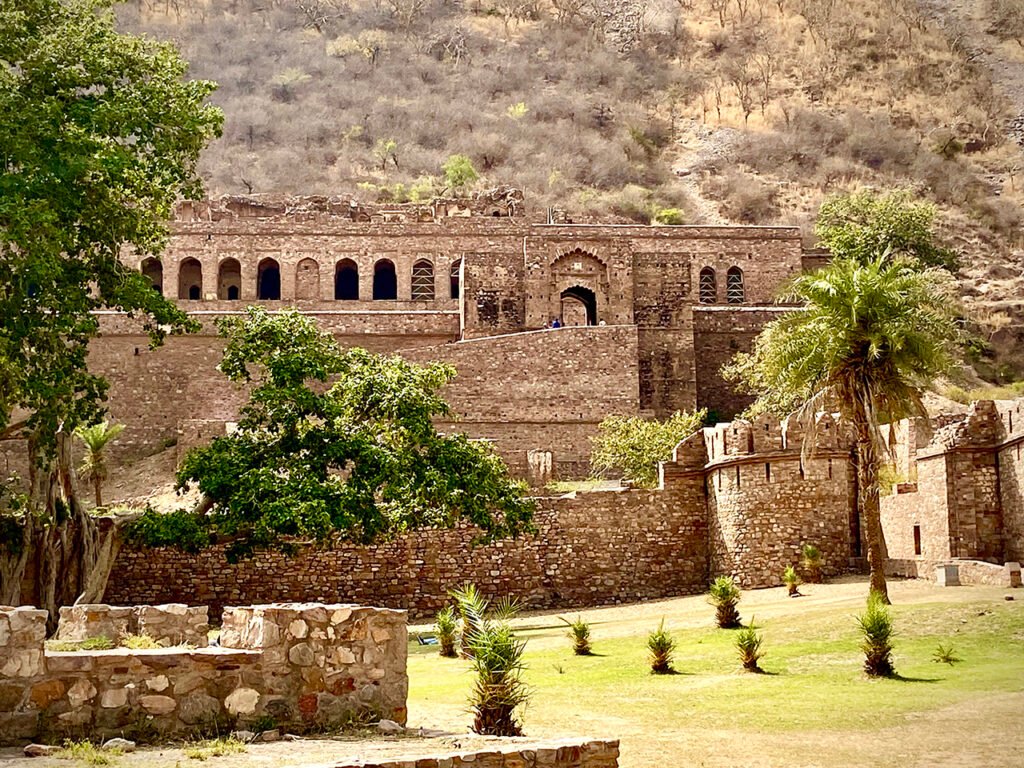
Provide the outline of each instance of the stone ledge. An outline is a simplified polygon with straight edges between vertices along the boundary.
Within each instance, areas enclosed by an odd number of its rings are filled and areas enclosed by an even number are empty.
[[[454,750],[426,755],[422,753],[385,758],[348,760],[316,766],[310,768],[464,768],[565,768],[618,768],[619,741],[578,738],[538,741],[516,738],[496,740],[494,745],[470,750]]]

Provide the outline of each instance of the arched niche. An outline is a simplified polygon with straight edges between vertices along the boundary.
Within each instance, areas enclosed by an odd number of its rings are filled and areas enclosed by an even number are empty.
[[[393,300],[397,299],[397,278],[395,266],[393,262],[387,259],[382,259],[374,264],[373,285],[373,300]]]
[[[159,293],[163,294],[163,267],[161,262],[157,258],[149,257],[142,261],[140,268],[142,275],[148,279],[153,289]]]
[[[434,269],[433,264],[429,261],[424,259],[418,261],[413,265],[411,279],[411,299],[419,301],[431,301],[435,298],[434,275]]]
[[[241,287],[241,269],[239,261],[234,258],[226,258],[219,264],[218,273],[218,299],[236,301],[240,299]]]
[[[258,263],[257,286],[257,298],[261,300],[279,300],[281,296],[281,279],[279,262],[272,258],[264,258]]]
[[[335,272],[334,295],[335,300],[348,300],[353,301],[359,299],[359,273],[357,264],[352,259],[344,259],[336,263]]]
[[[297,265],[295,279],[295,298],[299,300],[316,300],[320,298],[320,279],[318,262],[311,258],[304,258]]]
[[[202,298],[202,265],[197,259],[189,257],[183,260],[179,265],[178,298],[182,300],[198,300]]]

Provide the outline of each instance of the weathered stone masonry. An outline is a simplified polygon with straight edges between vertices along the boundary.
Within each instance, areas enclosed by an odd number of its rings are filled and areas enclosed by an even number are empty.
[[[540,499],[536,535],[473,548],[474,530],[420,530],[374,547],[339,545],[325,549],[305,549],[293,558],[271,551],[232,566],[218,547],[193,555],[171,549],[122,551],[113,571],[106,599],[112,603],[155,602],[190,600],[216,605],[265,600],[340,600],[403,608],[418,616],[430,616],[448,600],[447,591],[471,580],[489,595],[514,594],[532,608],[560,608],[642,600],[704,591],[711,576],[730,572],[746,587],[777,585],[786,566],[798,564],[801,545],[810,541],[823,549],[828,573],[844,572],[858,547],[849,517],[855,504],[848,451],[827,417],[819,426],[820,449],[801,472],[800,435],[794,426],[763,419],[751,424],[741,422],[705,429],[678,446],[673,461],[664,463],[662,487],[656,490],[623,489]]]
[[[283,604],[229,608],[224,613],[220,647],[58,652],[44,649],[47,612],[26,607],[0,609],[0,743],[10,743],[30,739],[132,737],[146,739],[180,737],[228,730],[268,719],[283,729],[298,731],[344,724],[354,717],[377,715],[405,723],[408,682],[406,670],[407,634],[403,612],[348,605]],[[86,618],[110,613],[109,606],[91,606],[78,616],[65,618],[87,622],[70,633],[96,634],[102,629]],[[165,607],[140,606],[141,613],[161,612]]]
[[[523,214],[522,206],[455,202],[373,209],[330,198],[271,201],[234,198],[180,207],[171,242],[161,262],[128,260],[204,325],[200,335],[173,339],[154,351],[136,325],[114,312],[101,315],[102,337],[91,345],[90,366],[110,380],[110,416],[128,427],[110,449],[116,457],[134,458],[165,448],[179,438],[180,423],[196,419],[234,421],[245,394],[215,371],[223,348],[213,326],[218,317],[242,312],[247,303],[274,309],[296,306],[344,344],[382,352],[405,351],[420,361],[434,356],[454,361],[465,379],[493,372],[508,404],[497,420],[481,413],[492,405],[458,381],[448,395],[473,435],[492,438],[512,467],[522,467],[527,449],[551,450],[557,472],[570,477],[582,473],[595,423],[609,413],[665,415],[706,405],[727,418],[744,404],[717,376],[719,364],[747,345],[771,313],[776,289],[802,270],[800,231],[790,227],[660,227],[629,225],[545,223]],[[580,332],[571,338],[551,334],[513,343],[506,336],[539,330],[556,318]],[[559,397],[559,419],[544,425],[550,407],[543,398]],[[602,413],[610,382],[621,390],[612,410]],[[604,370],[621,366],[618,380],[599,379],[593,363]],[[632,329],[624,345],[621,332],[599,333],[602,325]],[[521,353],[513,362],[504,358],[515,346]],[[22,447],[7,445],[2,452],[17,455]]]

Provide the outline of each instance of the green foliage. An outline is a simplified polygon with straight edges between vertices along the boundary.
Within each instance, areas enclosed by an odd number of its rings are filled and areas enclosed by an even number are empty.
[[[108,476],[108,470],[106,462],[106,446],[119,436],[124,429],[124,424],[111,424],[105,420],[99,423],[87,426],[81,425],[75,429],[74,434],[78,437],[84,448],[84,454],[79,471],[81,478],[93,481],[95,492],[95,502],[97,507],[102,506],[102,486]]]
[[[451,156],[442,164],[442,169],[446,186],[450,189],[459,190],[479,179],[479,175],[470,158],[466,155],[456,154]]]
[[[735,645],[744,670],[760,672],[759,661],[765,655],[761,650],[763,643],[763,636],[759,634],[752,618],[748,627],[742,628],[736,633]]]
[[[460,645],[463,655],[471,658],[474,638],[482,631],[483,623],[486,618],[489,602],[473,583],[468,583],[457,589],[453,590],[448,594],[456,601],[457,610],[461,621]]]
[[[660,421],[638,417],[609,416],[600,423],[597,436],[592,438],[593,447],[591,465],[595,474],[620,473],[641,487],[656,487],[659,479],[658,462],[671,459],[673,449],[677,444],[702,426],[707,411],[702,410],[691,413],[677,412],[664,421]]]
[[[247,747],[245,743],[232,737],[223,737],[215,740],[203,741],[185,746],[184,753],[189,759],[204,761],[212,757],[219,757],[247,752]]]
[[[475,679],[470,701],[471,709],[474,715],[473,731],[480,734],[505,737],[521,735],[522,731],[516,710],[528,702],[530,695],[529,690],[522,678],[524,668],[523,657],[526,642],[516,638],[508,623],[494,621],[483,617],[476,617],[480,619],[479,630],[472,638],[471,654]]]
[[[569,628],[568,636],[573,640],[573,650],[576,655],[592,655],[592,650],[590,642],[591,630],[590,624],[579,615],[575,619],[571,621],[563,617],[559,617]]]
[[[649,634],[647,644],[651,669],[653,674],[669,674],[673,672],[673,657],[676,646],[676,642],[664,627],[664,618],[657,629]]]
[[[932,657],[933,662],[938,663],[943,663],[952,666],[962,661],[962,659],[956,656],[953,646],[946,647],[939,643]]]
[[[783,583],[787,586],[788,596],[794,596],[799,595],[799,587],[802,581],[795,568],[791,565],[786,567],[782,577]]]
[[[122,533],[126,541],[149,547],[175,547],[187,552],[194,553],[211,543],[211,532],[206,518],[188,511],[180,510],[168,513],[160,513],[152,509],[147,509],[140,517],[124,525]]]
[[[150,636],[145,634],[129,634],[121,638],[119,645],[122,647],[135,650],[149,650],[158,649],[163,647]]]
[[[958,268],[959,258],[955,252],[938,244],[933,224],[938,209],[931,203],[916,202],[910,192],[899,190],[880,195],[865,191],[846,196],[833,197],[822,204],[814,231],[821,244],[837,257],[854,259],[866,265],[883,256],[891,258],[903,257],[915,260],[923,267],[937,267],[952,271]]]
[[[121,750],[117,749],[103,750],[94,743],[84,740],[80,741],[66,740],[61,748],[55,755],[58,759],[69,760],[74,760],[87,765],[98,766],[104,766],[113,764],[116,757],[122,754]]]
[[[509,106],[506,111],[507,115],[514,120],[521,120],[530,111],[525,102],[520,101]]]
[[[138,258],[160,254],[175,201],[202,194],[196,166],[200,150],[221,131],[221,112],[205,103],[215,85],[201,81],[186,81],[187,67],[172,45],[116,32],[111,0],[26,0],[5,6],[0,16],[0,140],[4,156],[0,187],[0,318],[0,433],[9,428],[15,409],[29,413],[22,430],[44,457],[54,454],[57,433],[99,421],[108,384],[85,367],[89,341],[98,334],[97,309],[117,309],[142,318],[153,343],[161,341],[167,328],[178,333],[198,326],[151,288],[147,279],[120,261],[122,251],[129,248]]]
[[[459,620],[455,610],[452,606],[446,604],[438,613],[436,617],[435,630],[439,643],[439,652],[442,657],[453,658],[457,656],[455,645],[459,631]]]
[[[498,621],[510,621],[517,617],[521,610],[522,606],[520,601],[517,597],[509,595],[503,595],[496,600],[491,607],[491,616]]]
[[[864,669],[869,676],[878,677],[893,676],[894,670],[891,655],[893,649],[892,640],[895,633],[892,616],[884,596],[873,590],[868,597],[866,611],[857,618],[862,637],[861,648],[865,655]]]
[[[716,608],[716,622],[719,627],[728,629],[739,627],[741,623],[737,605],[741,598],[741,592],[731,576],[717,576],[710,586],[708,596],[708,602]]]
[[[675,208],[660,208],[654,213],[653,221],[658,224],[665,225],[681,225],[685,224],[685,217],[681,209]]]
[[[802,559],[802,566],[805,576],[807,583],[822,583],[823,556],[819,548],[812,544],[804,544],[801,549]]]
[[[449,365],[421,365],[356,349],[344,350],[310,318],[292,310],[273,315],[251,306],[243,318],[222,318],[219,329],[227,339],[220,370],[232,381],[251,385],[250,399],[241,412],[236,431],[188,453],[177,476],[180,487],[196,483],[212,507],[200,520],[210,531],[229,538],[228,557],[248,556],[256,547],[288,547],[295,536],[323,543],[337,537],[364,543],[423,526],[448,528],[465,521],[479,528],[484,541],[532,530],[533,503],[524,497],[525,485],[509,478],[504,462],[488,446],[459,434],[440,435],[432,421],[451,412],[439,392],[456,374]]]
[[[50,640],[46,641],[46,649],[50,651],[61,652],[96,651],[107,650],[113,649],[116,646],[113,640],[104,636],[97,636],[78,641],[62,640]]]

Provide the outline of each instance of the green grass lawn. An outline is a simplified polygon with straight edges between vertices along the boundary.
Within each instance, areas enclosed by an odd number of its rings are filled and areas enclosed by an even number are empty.
[[[866,587],[862,582],[804,588],[810,596],[788,600],[781,589],[747,593],[741,603],[745,622],[753,612],[765,638],[764,675],[742,672],[733,644],[734,632],[711,627],[713,611],[700,597],[583,612],[593,623],[594,657],[574,657],[565,627],[553,615],[520,618],[521,636],[528,638],[526,678],[534,693],[524,717],[526,734],[541,736],[579,733],[622,738],[623,766],[661,765],[665,755],[690,755],[705,765],[737,764],[735,746],[764,743],[766,753],[779,752],[779,765],[817,764],[815,754],[826,764],[843,765],[859,743],[876,738],[902,743],[901,729],[910,729],[914,740],[933,728],[937,745],[957,735],[945,723],[947,709],[962,710],[987,722],[1004,745],[1011,727],[1018,742],[1024,695],[1024,593],[1012,602],[1003,601],[1003,592],[992,588],[940,589],[917,583],[898,583],[892,589],[897,632],[895,659],[898,679],[872,680],[863,675],[854,615],[860,610]],[[466,661],[440,659],[435,648],[414,645],[410,659],[410,722],[465,728],[471,718],[464,712],[471,679]],[[676,676],[653,676],[647,669],[645,640],[663,616],[677,641]],[[1002,714],[988,711],[985,704],[1004,695],[1017,696],[1012,721],[1000,725]],[[952,646],[963,662],[951,667],[931,660],[939,642]],[[873,764],[867,755],[858,764]]]

